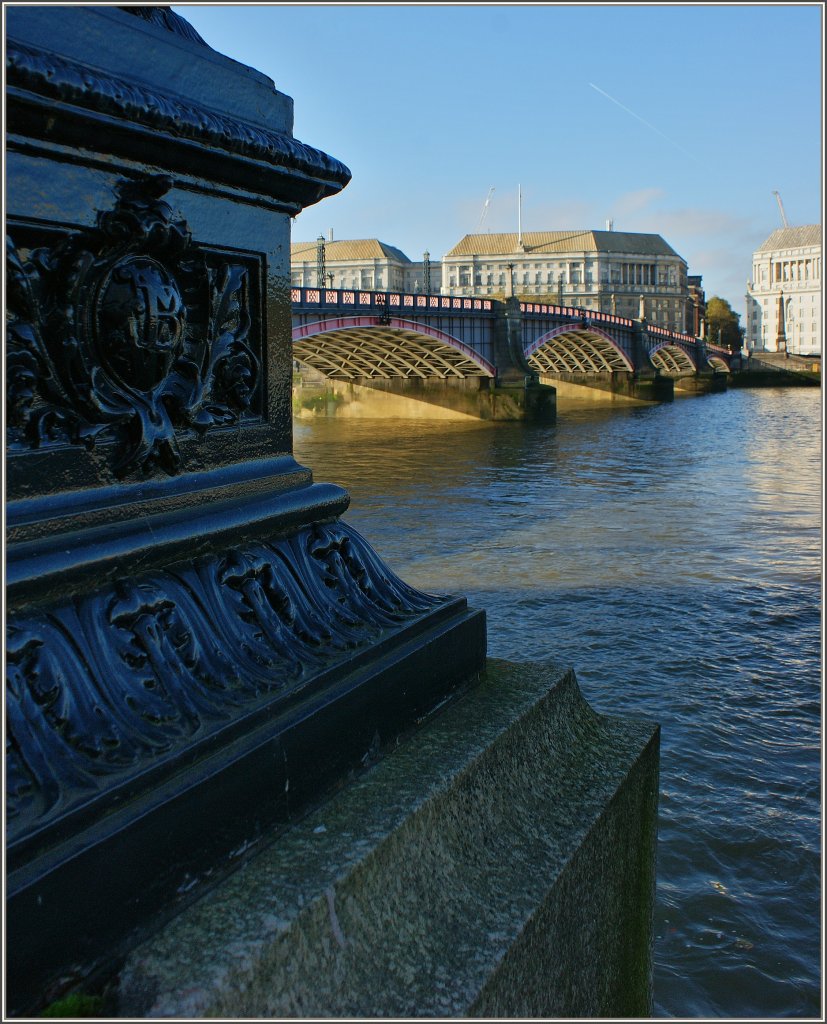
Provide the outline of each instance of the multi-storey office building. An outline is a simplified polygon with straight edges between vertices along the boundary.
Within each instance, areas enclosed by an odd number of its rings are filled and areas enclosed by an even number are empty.
[[[687,278],[688,298],[686,328],[686,332],[700,338],[702,331],[702,325],[705,321],[706,314],[705,293],[703,288],[701,275],[689,275]]]
[[[440,262],[431,262],[427,253],[421,263],[413,262],[399,249],[375,239],[336,240],[320,238],[313,242],[291,243],[291,279],[294,286],[373,290],[396,290],[412,293],[429,291],[439,293],[441,281]]]
[[[515,295],[536,301],[541,296],[553,302],[636,318],[642,316],[654,324],[680,331],[692,329],[695,303],[689,293],[686,262],[659,235],[616,231],[575,230],[465,235],[442,259],[442,294]]]
[[[747,283],[746,306],[746,343],[749,351],[783,351],[804,355],[820,355],[822,346],[822,236],[820,224],[782,228],[773,232],[753,254],[752,277]]]

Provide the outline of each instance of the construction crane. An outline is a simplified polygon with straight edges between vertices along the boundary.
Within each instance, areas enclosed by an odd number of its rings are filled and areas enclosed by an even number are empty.
[[[478,227],[478,233],[480,232],[486,217],[492,196],[495,189],[494,187],[490,187],[483,206]]]
[[[773,194],[776,198],[779,208],[781,216],[782,222],[784,228],[788,228],[789,226],[785,213],[783,205],[779,191],[773,191],[772,195]]]

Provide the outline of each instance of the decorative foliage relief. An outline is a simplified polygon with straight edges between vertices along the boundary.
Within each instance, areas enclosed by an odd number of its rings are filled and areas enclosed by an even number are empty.
[[[46,612],[7,620],[7,823],[10,842],[50,822],[109,788],[169,759],[224,725],[302,686],[324,670],[448,600],[418,592],[393,575],[356,531],[340,523],[308,527],[291,537],[193,561],[112,584],[91,595],[79,595]]]
[[[176,440],[176,427],[203,433],[212,426],[236,423],[250,407],[259,384],[259,359],[249,344],[251,292],[250,264],[221,262],[194,244],[185,221],[173,219],[171,207],[161,198],[173,184],[166,175],[119,183],[116,208],[98,214],[96,227],[69,235],[51,247],[34,248],[23,260],[10,237],[7,241],[7,429],[10,450],[60,443],[81,444],[91,448],[100,440],[116,441],[112,470],[116,477],[151,473],[156,466],[171,475],[179,471],[181,460]]]

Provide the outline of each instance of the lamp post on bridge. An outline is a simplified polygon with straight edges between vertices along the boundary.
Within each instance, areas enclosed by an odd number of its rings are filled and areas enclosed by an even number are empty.
[[[430,294],[431,290],[431,278],[430,255],[428,250],[426,250],[423,255],[423,266],[424,288],[425,294]]]
[[[324,236],[320,234],[317,240],[317,288],[324,288],[325,278],[325,241]]]

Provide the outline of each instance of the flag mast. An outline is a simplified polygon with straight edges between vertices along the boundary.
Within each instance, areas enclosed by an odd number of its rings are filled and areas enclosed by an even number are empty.
[[[521,187],[518,183],[518,246],[522,248],[521,214]]]

